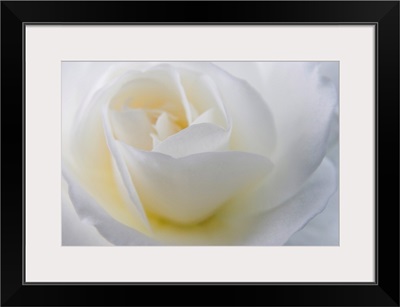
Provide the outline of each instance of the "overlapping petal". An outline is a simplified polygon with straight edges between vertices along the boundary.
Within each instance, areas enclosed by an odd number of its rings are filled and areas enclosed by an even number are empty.
[[[339,210],[338,206],[339,202],[339,194],[337,190],[330,198],[326,207],[324,210],[293,235],[290,238],[285,244],[291,246],[339,246]]]
[[[182,224],[190,224],[202,222],[212,215],[220,207],[240,193],[249,189],[266,176],[268,172],[272,169],[272,165],[268,159],[256,154],[230,151],[224,152],[209,152],[190,155],[176,160],[170,156],[154,152],[143,152],[119,142],[120,146],[125,149],[124,154],[133,183],[137,189],[141,200],[148,210],[170,221]]]
[[[200,124],[195,124],[171,136],[167,139],[154,147],[153,151],[169,155],[176,158],[184,157],[193,154],[205,152],[224,151],[229,149],[229,143],[230,131],[227,131],[213,124],[207,123]]]
[[[198,76],[192,76],[192,82],[206,86],[216,92],[215,96],[219,97],[225,111],[230,116],[232,124],[231,149],[247,151],[263,155],[268,157],[274,151],[276,144],[276,133],[274,119],[267,104],[257,91],[246,82],[238,78],[234,77],[218,67],[209,63],[196,62],[198,63],[177,63],[176,66],[182,69],[191,70],[197,72]]]
[[[302,186],[300,190],[296,195],[277,207],[252,217],[253,227],[249,232],[249,236],[246,238],[245,245],[282,245],[297,231],[306,225],[311,219],[324,210],[337,188],[337,173],[335,167],[328,159],[324,159],[320,166],[315,172]]]
[[[276,207],[297,193],[302,183],[310,177],[320,164],[328,149],[330,135],[335,112],[337,108],[337,92],[334,85],[327,79],[322,77],[317,64],[297,62],[258,62],[251,65],[246,65],[246,69],[240,69],[243,73],[242,77],[250,81],[255,88],[260,92],[271,109],[278,137],[276,148],[271,157],[272,161],[276,166],[261,188],[253,194],[249,203],[258,204],[258,210],[264,210]]]
[[[117,111],[111,110],[109,111],[109,115],[114,134],[116,138],[128,144],[141,149],[147,150],[151,150],[152,146],[152,140],[151,135],[154,131],[153,125],[148,115],[144,110],[136,109],[130,109],[128,110]]]
[[[83,232],[82,236],[84,236],[94,244],[99,245],[105,245],[107,244],[95,236],[97,235],[89,227],[94,226],[101,235],[114,245],[158,245],[158,242],[131,227],[126,226],[115,219],[99,205],[98,201],[91,196],[82,185],[77,182],[75,177],[71,171],[64,167],[63,172],[63,177],[66,181],[68,185],[68,191],[69,197],[81,222],[86,224],[87,228],[80,227]],[[76,239],[73,242],[75,246],[79,240]]]

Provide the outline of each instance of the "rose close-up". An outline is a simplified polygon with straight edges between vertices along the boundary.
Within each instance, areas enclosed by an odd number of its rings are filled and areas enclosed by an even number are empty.
[[[62,62],[62,245],[249,245],[258,246],[281,245],[338,245],[338,125],[338,62],[332,62],[100,62]]]

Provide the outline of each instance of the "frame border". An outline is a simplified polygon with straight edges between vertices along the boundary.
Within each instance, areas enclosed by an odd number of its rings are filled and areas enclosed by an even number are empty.
[[[15,2],[7,1],[1,3],[1,33],[2,37],[1,60],[1,86],[2,110],[8,117],[2,116],[2,145],[6,147],[1,160],[4,177],[1,196],[1,304],[5,306],[60,305],[88,305],[190,305],[184,299],[179,299],[182,290],[195,298],[191,305],[210,305],[209,295],[213,295],[215,305],[275,305],[279,306],[308,305],[399,306],[399,80],[399,1],[382,1],[326,2],[322,1],[282,2],[151,2]],[[60,283],[24,283],[24,263],[25,147],[25,28],[27,24],[90,25],[114,24],[155,25],[255,25],[284,25],[375,24],[376,113],[375,117],[376,131],[375,165],[376,235],[376,283]],[[157,293],[154,297],[132,296],[134,291],[144,288]],[[22,103],[5,103],[16,99],[16,92],[22,95]],[[183,9],[189,13],[184,18],[179,12]],[[233,291],[238,292],[236,298],[229,294]],[[22,195],[22,207],[19,199]]]

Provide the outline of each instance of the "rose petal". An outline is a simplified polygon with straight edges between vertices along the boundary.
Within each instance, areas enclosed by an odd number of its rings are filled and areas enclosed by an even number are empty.
[[[165,140],[168,137],[175,134],[179,131],[181,130],[181,128],[173,122],[168,114],[169,113],[163,112],[158,118],[155,125],[155,129],[157,133],[158,138],[157,139],[161,141]]]
[[[227,113],[232,118],[233,128],[232,133],[231,148],[235,150],[240,150],[252,152],[266,156],[270,156],[275,147],[276,141],[276,134],[274,126],[274,120],[267,104],[257,91],[246,82],[235,77],[214,65],[207,63],[178,63],[184,68],[193,69],[201,74],[199,81],[206,82],[208,87],[217,89],[222,100]]]
[[[270,81],[270,88],[265,91],[270,100],[275,102],[271,105],[275,117],[279,140],[276,151],[272,159],[279,165],[265,184],[269,187],[265,191],[265,195],[269,195],[269,206],[275,206],[295,193],[302,182],[306,180],[314,171],[318,167],[326,153],[329,143],[329,138],[334,111],[337,104],[337,94],[332,83],[320,77],[318,66],[290,63],[290,65],[280,65],[266,82]],[[279,85],[286,83],[285,88]]]
[[[68,193],[68,186],[65,180],[62,178],[62,246],[106,246],[111,244],[102,237],[98,232],[95,227],[87,223],[82,222],[82,221],[78,216],[70,199]]]
[[[135,193],[134,188],[129,183],[129,179],[116,149],[111,161],[110,156],[110,151],[108,147],[112,145],[106,143],[104,136],[101,109],[107,107],[111,99],[114,108],[122,110],[125,104],[131,102],[126,95],[132,85],[139,83],[141,86],[154,87],[163,91],[163,96],[166,100],[161,102],[166,103],[180,96],[169,90],[163,82],[168,82],[168,73],[157,75],[160,80],[156,78],[150,82],[146,79],[140,71],[133,71],[120,76],[112,82],[103,85],[100,90],[91,94],[78,112],[73,132],[70,136],[68,141],[63,142],[63,148],[66,148],[64,156],[80,173],[81,180],[87,185],[88,190],[96,196],[96,200],[100,202],[104,208],[119,220],[128,225],[133,225],[143,230],[143,225],[137,225],[137,217],[139,216],[143,224],[147,224],[146,216]],[[183,107],[176,109],[175,105],[179,104],[166,105],[171,109],[169,111],[179,114],[181,109],[184,115]],[[111,128],[108,139],[113,139]],[[127,214],[125,206],[129,209]],[[119,193],[115,191],[117,186]],[[115,175],[115,182],[112,171]],[[125,199],[120,198],[125,195]]]
[[[329,202],[325,210],[314,218],[302,229],[297,232],[287,241],[285,245],[298,246],[323,246],[335,246],[339,245],[339,194],[337,190],[329,201]],[[332,162],[336,169],[339,169],[339,117],[338,106],[336,106],[334,114],[329,141],[327,156]],[[335,62],[324,62],[320,64],[320,71],[322,75],[330,79],[335,85],[337,93],[339,90],[338,85],[339,65]]]
[[[243,72],[243,77],[250,81],[260,91],[267,102],[273,113],[278,137],[278,141],[276,149],[270,158],[276,166],[266,181],[264,186],[254,197],[259,199],[262,208],[266,209],[275,207],[295,194],[301,185],[318,167],[326,153],[329,143],[332,121],[335,120],[334,113],[337,108],[338,98],[335,86],[327,78],[322,78],[318,68],[318,63],[290,62],[259,62],[248,66]]]
[[[138,109],[130,109],[126,110],[118,111],[110,110],[109,115],[114,134],[117,139],[122,141],[132,146],[145,150],[152,150],[152,139],[150,135],[154,132],[151,121],[148,116],[146,111]]]
[[[142,224],[139,215],[131,210],[122,196],[118,184],[115,180],[113,173],[113,164],[109,149],[106,142],[103,127],[101,110],[108,102],[112,95],[118,88],[117,84],[111,83],[101,89],[88,98],[82,107],[90,112],[85,113],[77,112],[75,119],[75,124],[68,134],[63,135],[62,153],[63,155],[63,167],[69,167],[74,175],[75,180],[86,189],[89,194],[114,218],[126,225],[133,226],[144,232],[145,227]],[[126,75],[121,78],[127,78]]]
[[[141,210],[140,202],[135,201],[135,194],[133,188],[129,186],[127,177],[117,153],[111,160],[109,149],[104,137],[101,109],[105,107],[112,98],[114,108],[121,102],[120,111],[127,101],[123,99],[124,90],[134,83],[141,82],[149,86],[155,86],[154,82],[147,82],[140,71],[131,71],[122,75],[114,74],[121,66],[116,65],[94,85],[86,101],[82,103],[74,119],[73,133],[63,136],[63,163],[69,163],[76,171],[80,181],[104,208],[114,217],[125,224],[145,230],[138,219],[141,215],[142,222],[146,223],[145,214]],[[161,85],[161,89],[169,90],[163,83],[169,77],[168,73],[159,76],[160,80],[156,85]],[[167,92],[165,96],[167,105],[171,98],[178,97],[174,91]],[[173,106],[169,111],[179,113]],[[114,180],[113,171],[116,176],[117,182]],[[123,96],[114,96],[118,93]],[[129,196],[123,199],[124,194]],[[117,76],[113,81],[113,75]]]
[[[148,71],[142,72],[132,71],[121,77],[116,83],[116,91],[109,91],[111,96],[110,107],[117,110],[125,108],[132,109],[141,109],[157,111],[163,110],[173,115],[179,120],[181,125],[187,125],[187,119],[181,101],[180,93],[176,82],[169,72],[164,70],[160,71]]]
[[[339,90],[339,68],[340,62],[336,61],[332,61],[334,62],[320,62],[319,67],[319,68],[321,75],[331,80],[335,86],[336,89]]]
[[[254,226],[249,237],[244,244],[249,245],[283,245],[296,231],[300,229],[317,214],[324,210],[330,198],[335,192],[337,188],[337,175],[335,167],[328,159],[324,159],[321,165],[296,195],[278,207],[260,214],[252,221]]]
[[[159,153],[139,151],[121,142],[117,142],[124,150],[124,154],[132,179],[143,203],[149,211],[176,223],[185,224],[200,222],[206,219],[225,203],[237,194],[250,188],[265,176],[271,170],[272,166],[268,159],[260,155],[240,152],[217,152],[197,154],[178,159]]]
[[[198,116],[192,123],[193,126],[193,124],[208,123],[217,124],[218,122],[218,112],[216,108],[214,107],[207,110]]]
[[[213,64],[218,67],[222,69],[235,77],[247,82],[258,91],[260,92],[258,86],[257,81],[260,81],[258,69],[258,62],[248,61],[243,62],[243,61],[232,62],[230,61],[222,62],[214,62]]]
[[[150,228],[147,217],[142,204],[135,187],[131,182],[129,172],[121,153],[119,148],[113,135],[109,117],[108,116],[108,109],[106,106],[103,111],[103,119],[104,131],[106,139],[107,144],[110,152],[112,156],[113,166],[115,177],[121,192],[125,199],[130,209],[133,214],[138,214],[146,227]]]
[[[319,214],[308,223],[307,223],[305,227],[297,232],[287,241],[285,245],[296,246],[335,246],[339,245],[339,204],[338,191],[336,191],[329,201],[327,206],[322,213]]]
[[[62,101],[63,133],[69,132],[74,124],[74,118],[78,109],[80,108],[84,100],[98,90],[102,85],[102,80],[106,74],[106,71],[109,70],[113,63],[107,62],[62,62]]]
[[[182,75],[181,80],[184,89],[188,100],[193,107],[202,115],[212,109],[213,111],[213,123],[222,127],[223,128],[229,128],[231,125],[231,120],[221,96],[220,92],[215,81],[208,76],[200,72],[197,73],[191,70],[181,69],[180,74]],[[197,121],[197,117],[194,121]]]
[[[190,124],[193,120],[197,113],[195,109],[187,99],[185,92],[181,83],[180,76],[173,66],[165,64],[152,66],[141,72],[130,72],[130,74],[136,78],[130,78],[130,81],[125,83],[113,100],[110,106],[118,108],[124,105],[133,108],[149,108],[163,110],[175,115],[181,125]]]
[[[68,184],[68,193],[76,211],[82,223],[89,225],[93,225],[102,236],[110,242],[116,245],[157,245],[157,242],[137,231],[131,228],[126,226],[112,218],[108,213],[104,211],[101,207],[77,182],[73,175],[64,166],[63,171],[63,177]],[[103,245],[102,242],[96,239],[96,241],[91,243],[93,245]],[[77,240],[73,240],[70,244],[77,245]]]
[[[153,151],[169,155],[175,158],[178,158],[198,153],[207,152],[220,151],[227,150],[229,141],[230,132],[212,124],[202,123],[204,124],[194,124],[187,128],[171,136],[154,147]]]
[[[160,69],[164,70],[168,72],[169,76],[173,82],[170,86],[174,88],[178,94],[180,99],[180,101],[185,111],[186,117],[188,124],[191,124],[197,112],[195,108],[193,106],[188,100],[184,89],[181,82],[181,78],[178,72],[174,67],[167,64],[162,64],[151,68],[147,71],[154,71],[158,73]]]

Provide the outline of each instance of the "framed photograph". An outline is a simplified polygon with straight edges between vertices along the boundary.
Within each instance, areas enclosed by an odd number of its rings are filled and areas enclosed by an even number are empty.
[[[269,2],[21,2],[3,1],[1,5],[2,139],[1,270],[1,305],[12,306],[240,305],[261,306],[399,306],[399,1],[331,2],[327,1]],[[193,298],[189,303],[182,292]]]

